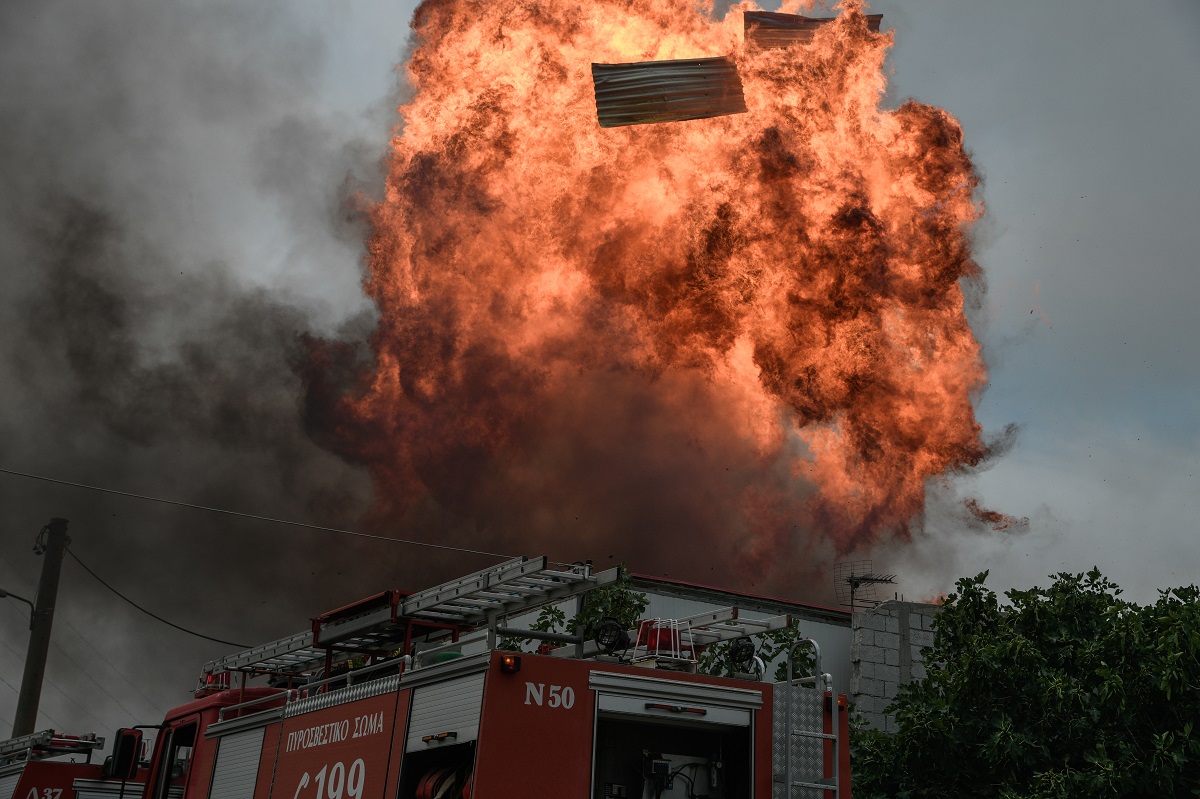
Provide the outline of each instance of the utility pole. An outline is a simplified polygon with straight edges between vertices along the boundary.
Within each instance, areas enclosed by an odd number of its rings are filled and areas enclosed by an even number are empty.
[[[30,625],[30,637],[12,735],[16,737],[34,733],[44,675],[63,556],[70,539],[67,535],[68,520],[54,517],[40,532],[35,542],[34,551],[44,557],[42,570]]]

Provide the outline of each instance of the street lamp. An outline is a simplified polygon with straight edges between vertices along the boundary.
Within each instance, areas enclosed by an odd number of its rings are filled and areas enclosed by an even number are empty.
[[[12,598],[23,602],[29,606],[31,615],[30,622],[31,630],[33,625],[33,618],[36,611],[34,604],[30,600],[0,588],[0,598]]]

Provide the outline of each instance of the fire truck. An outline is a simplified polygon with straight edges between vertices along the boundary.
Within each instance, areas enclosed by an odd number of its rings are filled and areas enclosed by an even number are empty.
[[[118,729],[112,755],[102,763],[91,762],[105,741],[94,736],[75,738],[48,731],[0,743],[0,799],[411,799],[569,797],[600,799],[841,799],[850,795],[846,702],[821,668],[819,646],[810,639],[797,640],[785,657],[789,679],[774,683],[754,649],[754,636],[791,625],[789,616],[748,620],[734,606],[680,619],[641,619],[632,627],[604,618],[587,629],[561,633],[515,627],[544,607],[588,600],[587,593],[619,582],[620,567],[596,572],[589,563],[553,564],[545,557],[521,557],[419,592],[386,591],[316,617],[306,630],[205,664],[192,701],[170,711],[161,724]],[[724,642],[726,677],[701,673],[696,664],[704,649]],[[537,652],[520,651],[515,639],[537,642]],[[153,746],[142,742],[153,731]]]

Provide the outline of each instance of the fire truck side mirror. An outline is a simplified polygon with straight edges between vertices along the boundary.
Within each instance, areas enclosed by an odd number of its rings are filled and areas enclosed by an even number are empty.
[[[138,766],[142,749],[142,730],[122,728],[117,730],[115,740],[109,776],[116,779],[126,780],[131,779],[135,776]]]

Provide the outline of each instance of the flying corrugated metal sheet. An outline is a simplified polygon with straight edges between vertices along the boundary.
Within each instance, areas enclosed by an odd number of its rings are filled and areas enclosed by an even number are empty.
[[[734,63],[726,57],[617,64],[592,64],[598,117],[601,127],[614,127],[628,125],[707,118],[746,112],[742,85]]]
[[[745,40],[764,49],[783,48],[796,44],[802,44],[810,42],[816,29],[835,18],[815,18],[796,15],[756,11],[746,11],[744,15]],[[879,32],[883,14],[866,15],[869,30]]]

